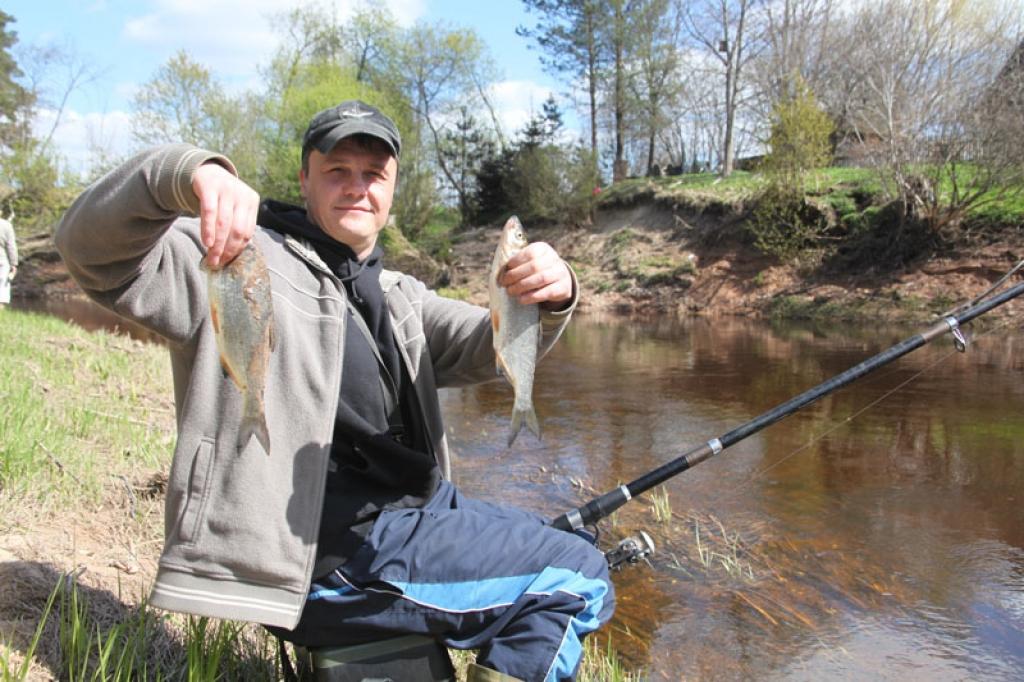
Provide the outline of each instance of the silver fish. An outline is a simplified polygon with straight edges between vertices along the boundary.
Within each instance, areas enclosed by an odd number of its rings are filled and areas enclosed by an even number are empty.
[[[534,375],[541,333],[539,304],[523,305],[504,288],[498,282],[509,259],[529,243],[517,217],[513,216],[506,222],[490,268],[489,282],[490,311],[493,330],[493,339],[498,373],[506,378],[514,389],[514,402],[508,446],[512,445],[523,425],[524,421],[537,438],[542,437],[532,401]]]
[[[243,395],[242,419],[238,435],[237,448],[240,452],[254,435],[269,456],[270,440],[265,418],[264,395],[270,356],[275,344],[273,310],[269,274],[262,253],[251,243],[229,263],[215,269],[207,267],[210,314],[222,367]]]

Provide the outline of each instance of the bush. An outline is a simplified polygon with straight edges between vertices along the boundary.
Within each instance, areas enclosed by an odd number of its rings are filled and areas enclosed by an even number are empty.
[[[780,183],[771,183],[760,196],[746,227],[753,238],[755,247],[763,253],[788,261],[795,260],[805,249],[816,246],[819,239],[826,226],[821,214],[806,203],[803,193]]]
[[[834,126],[828,114],[823,111],[807,85],[799,77],[795,83],[793,96],[779,102],[773,108],[771,133],[769,138],[770,152],[763,163],[766,170],[792,189],[802,188],[804,174],[809,170],[827,165],[831,158],[831,146],[830,139]]]

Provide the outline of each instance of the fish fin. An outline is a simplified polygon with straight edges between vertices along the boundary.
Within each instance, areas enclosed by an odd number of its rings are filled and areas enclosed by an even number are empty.
[[[273,318],[271,318],[268,323],[268,328],[269,346],[272,353],[276,348],[276,341],[277,343],[275,326]]]
[[[538,440],[541,440],[541,433],[539,423],[534,410],[532,407],[526,409],[513,409],[511,429],[508,439],[508,447],[511,447],[522,428],[524,421],[529,430],[536,436]]]
[[[490,314],[493,332],[496,336],[499,332],[500,328],[500,313],[495,310],[491,310]]]
[[[523,412],[521,411],[513,410],[511,428],[507,442],[507,447],[510,449],[518,434],[522,427]]]
[[[221,332],[220,322],[218,309],[215,304],[211,303],[210,308],[210,315],[214,333],[219,335]]]
[[[527,426],[537,439],[538,441],[542,440],[540,425],[534,409],[530,408],[525,414],[526,422]]]
[[[242,451],[254,435],[268,457],[269,455],[270,445],[269,434],[264,415],[260,414],[246,417],[240,426],[237,444],[238,453]]]
[[[503,377],[514,387],[513,379],[514,375],[507,366],[503,358],[500,354],[496,354],[496,364],[497,374]]]
[[[225,359],[222,353],[219,357],[220,363],[224,376],[228,377],[239,389],[244,391],[245,387],[245,383],[240,380],[240,379],[231,368],[229,364]]]

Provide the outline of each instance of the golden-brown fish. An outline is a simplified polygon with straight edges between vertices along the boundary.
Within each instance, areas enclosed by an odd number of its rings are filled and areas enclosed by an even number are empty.
[[[270,356],[274,343],[274,320],[269,275],[263,256],[257,247],[251,243],[229,263],[216,269],[207,268],[210,313],[222,367],[243,395],[242,421],[239,428],[237,448],[242,451],[254,434],[268,456],[270,449],[270,440],[265,418],[264,393]]]

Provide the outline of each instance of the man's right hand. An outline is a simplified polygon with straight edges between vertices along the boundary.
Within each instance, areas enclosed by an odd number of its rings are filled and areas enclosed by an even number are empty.
[[[216,268],[231,261],[246,246],[255,230],[260,199],[258,193],[218,163],[210,162],[200,166],[193,174],[192,187],[200,205],[201,240],[207,251],[206,262],[209,267]]]

